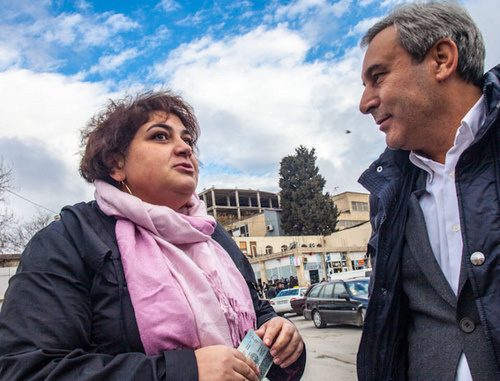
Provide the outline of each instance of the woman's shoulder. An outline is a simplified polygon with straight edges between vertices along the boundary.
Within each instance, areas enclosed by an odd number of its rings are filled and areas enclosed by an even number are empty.
[[[30,240],[21,257],[21,264],[24,268],[28,267],[33,270],[48,271],[55,268],[54,263],[74,263],[84,261],[95,269],[99,268],[104,257],[116,247],[116,242],[114,231],[115,219],[107,216],[99,209],[96,203],[94,201],[87,203],[80,203],[63,208],[58,219],[40,231]]]

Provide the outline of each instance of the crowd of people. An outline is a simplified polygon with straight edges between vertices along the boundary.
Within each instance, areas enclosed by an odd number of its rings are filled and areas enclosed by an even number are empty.
[[[292,275],[288,278],[276,279],[268,283],[259,281],[257,288],[258,293],[260,298],[265,299],[271,299],[277,296],[277,295],[281,290],[293,288],[298,286],[298,282],[297,278]]]

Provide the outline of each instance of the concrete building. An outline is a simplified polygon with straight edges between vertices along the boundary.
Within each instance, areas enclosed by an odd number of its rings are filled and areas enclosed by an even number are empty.
[[[284,278],[288,278],[292,275],[298,279],[300,286],[332,278],[339,273],[369,268],[370,264],[366,257],[366,246],[371,233],[369,222],[368,194],[352,192],[346,192],[332,197],[340,213],[337,226],[339,230],[328,236],[286,236],[281,227],[281,214],[279,194],[250,190],[211,188],[200,193],[199,197],[206,203],[208,212],[218,219],[250,260],[257,278],[262,282],[269,282]]]
[[[264,209],[279,209],[281,205],[279,194],[257,190],[245,189],[216,189],[214,187],[204,190],[197,195],[206,203],[208,213],[212,215],[220,221],[224,221],[225,218],[236,221],[254,214],[263,212]]]
[[[234,222],[227,222],[223,224],[224,228],[234,237],[274,237],[285,236],[285,232],[281,227],[281,209],[264,209],[262,212]]]
[[[356,226],[337,231],[328,236],[292,236],[270,237],[233,237],[240,248],[247,256],[253,268],[258,281],[268,283],[284,278],[288,278],[292,275],[297,278],[300,286],[316,283],[324,279],[328,280],[335,278],[337,274],[360,270],[370,269],[371,265],[366,255],[366,248],[371,232],[370,224],[366,222]]]
[[[332,199],[337,207],[337,208],[340,213],[337,224],[337,229],[341,230],[345,228],[350,227],[369,221],[369,194],[354,192],[344,192],[340,194],[332,196]]]

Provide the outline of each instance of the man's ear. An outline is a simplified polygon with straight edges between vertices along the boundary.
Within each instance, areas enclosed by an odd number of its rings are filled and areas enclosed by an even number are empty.
[[[123,155],[119,153],[113,153],[108,155],[107,161],[107,165],[110,170],[110,177],[114,179],[114,180],[118,182],[125,181],[126,177],[124,169],[125,163],[125,159]]]
[[[458,62],[458,50],[456,44],[451,40],[447,38],[442,38],[436,42],[428,53],[428,57],[432,60],[432,67],[436,79],[440,82],[446,81],[451,76],[456,73]]]

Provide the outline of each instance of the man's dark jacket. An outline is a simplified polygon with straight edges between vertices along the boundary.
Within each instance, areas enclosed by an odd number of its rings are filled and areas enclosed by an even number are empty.
[[[422,170],[410,163],[408,151],[387,149],[358,180],[370,193],[370,207],[372,234],[368,246],[368,253],[371,258],[373,269],[370,285],[371,294],[357,359],[358,380],[405,380],[407,363],[406,330],[409,318],[402,290],[401,267],[402,248],[410,194],[421,186],[416,182]],[[500,64],[485,75],[483,91],[485,98],[486,119],[478,131],[473,143],[463,152],[456,166],[455,179],[462,231],[464,258],[468,258],[474,252],[483,252],[487,260],[480,266],[474,266],[469,260],[465,261],[475,300],[489,348],[494,353],[500,374],[500,118]]]
[[[165,351],[162,355],[146,356],[140,337],[122,266],[115,235],[115,219],[102,213],[95,202],[63,208],[61,220],[52,223],[33,238],[22,255],[17,274],[12,277],[0,315],[0,380],[7,380],[141,380],[199,380],[194,350]],[[235,243],[221,226],[217,225],[213,237],[230,255],[249,286],[259,326],[277,315],[267,301],[260,300],[254,287],[255,279],[252,268]],[[305,349],[303,355],[285,371],[273,365],[268,376],[271,380],[299,380],[303,372],[305,361]]]

